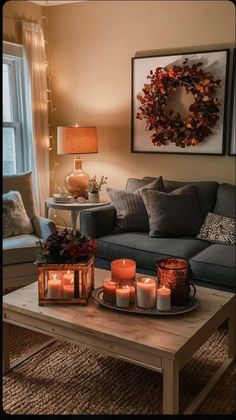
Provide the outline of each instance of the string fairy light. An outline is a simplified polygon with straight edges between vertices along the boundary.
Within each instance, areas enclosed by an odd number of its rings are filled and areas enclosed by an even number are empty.
[[[48,38],[48,1],[46,0],[45,5],[43,9],[42,22],[44,36],[45,60],[45,64],[47,76],[47,92],[46,90],[47,95],[48,113],[48,126],[49,146],[48,144],[49,156],[53,156],[53,159],[49,159],[50,164],[53,168],[49,170],[50,182],[50,186],[51,184],[54,192],[56,192],[59,188],[57,185],[55,177],[56,171],[59,164],[55,159],[55,155],[54,150],[55,150],[54,127],[54,114],[57,109],[54,105],[53,96],[52,79],[51,75],[50,60],[49,42],[47,38]],[[58,216],[57,212],[58,211],[54,210],[54,219],[60,218],[65,223],[64,219]]]

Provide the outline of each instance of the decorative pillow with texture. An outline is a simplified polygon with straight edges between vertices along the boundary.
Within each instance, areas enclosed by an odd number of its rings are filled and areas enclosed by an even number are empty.
[[[169,193],[144,189],[142,195],[147,211],[149,218],[150,231],[149,234],[152,237],[157,237],[196,236],[202,224],[202,216],[194,186],[188,185]]]
[[[3,204],[2,208],[3,214],[3,238],[6,238],[23,234],[29,234],[33,233],[33,227],[31,222],[26,212],[22,199],[20,192],[16,191],[11,191],[2,195],[3,200]]]
[[[215,214],[209,212],[207,215],[205,220],[196,238],[200,239],[215,243],[226,244],[236,244],[236,222],[234,219],[227,217]]]
[[[160,176],[153,181],[146,185],[136,190],[135,190],[134,194],[140,194],[142,197],[142,192],[145,190],[154,190],[159,191],[166,192],[165,185],[164,187],[164,182],[162,176]]]
[[[148,215],[141,195],[143,190],[164,188],[163,178],[159,177],[151,183],[143,187],[132,193],[126,191],[107,188],[106,190],[111,200],[111,204],[115,207],[116,217],[115,225],[113,231],[114,232],[130,232],[128,231],[149,232],[149,224]]]

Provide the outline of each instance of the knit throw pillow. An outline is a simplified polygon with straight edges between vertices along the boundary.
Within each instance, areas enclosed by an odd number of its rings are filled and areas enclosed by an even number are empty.
[[[236,222],[234,219],[227,217],[215,214],[209,212],[206,217],[204,222],[196,238],[200,239],[215,243],[226,244],[236,244]]]
[[[3,214],[3,238],[6,238],[23,234],[29,234],[33,233],[33,227],[31,222],[26,212],[22,199],[20,192],[16,191],[10,191],[10,192],[3,194],[3,204],[2,208]]]
[[[147,190],[149,189],[165,191],[164,183],[161,176],[149,184],[139,189],[132,193],[126,191],[107,188],[106,190],[111,200],[111,204],[115,207],[116,216],[115,225],[112,232],[127,232],[131,231],[144,232],[149,232],[149,221],[147,212],[141,195],[143,190]]]

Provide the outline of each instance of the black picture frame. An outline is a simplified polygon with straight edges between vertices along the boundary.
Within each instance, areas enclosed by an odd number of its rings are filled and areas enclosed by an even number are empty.
[[[132,57],[131,80],[131,140],[131,153],[145,153],[180,154],[203,155],[225,155],[226,137],[227,93],[230,49],[226,48],[222,49],[216,50],[199,51],[145,56],[138,56]],[[151,132],[145,129],[145,121],[135,118],[140,104],[136,96],[141,93],[145,83],[148,83],[147,76],[158,67],[164,67],[171,64],[180,66],[187,57],[189,66],[195,63],[203,62],[202,70],[211,72],[214,76],[215,80],[220,79],[222,84],[219,88],[217,97],[220,102],[220,106],[219,119],[212,134],[204,139],[204,141],[194,146],[188,146],[184,148],[178,147],[173,143],[167,145],[155,146],[150,136]]]
[[[233,53],[232,73],[231,96],[231,103],[230,107],[231,107],[230,117],[230,121],[229,150],[229,156],[236,156],[236,130],[235,126],[236,112],[236,80],[235,82],[236,76],[236,48],[234,48]]]

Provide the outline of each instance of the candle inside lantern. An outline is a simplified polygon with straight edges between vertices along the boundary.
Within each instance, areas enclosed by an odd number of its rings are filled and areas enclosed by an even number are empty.
[[[156,302],[156,281],[152,278],[148,277],[139,278],[136,284],[137,301],[137,305],[142,308],[153,308]]]
[[[113,260],[111,263],[111,273],[112,281],[119,282],[126,281],[130,280],[133,281],[135,280],[136,270],[136,263],[134,260],[128,259],[116,259],[118,260]]]
[[[57,278],[57,273],[53,273],[51,278],[49,278],[47,285],[48,286],[47,293],[47,298],[52,299],[57,299],[61,297],[62,284],[60,279]]]
[[[74,298],[74,283],[70,284],[65,284],[63,287],[63,298],[65,299],[69,299]]]
[[[55,278],[59,280],[62,280],[62,276],[64,272],[58,271],[51,271],[51,269],[48,273],[49,277],[49,279],[53,279]]]
[[[62,276],[64,286],[65,285],[71,285],[74,281],[74,274],[69,270],[64,274],[62,271],[63,275]]]
[[[119,288],[116,288],[116,304],[118,307],[125,308],[129,306],[130,298],[130,289],[128,285],[126,285]]]
[[[103,300],[106,302],[115,303],[116,301],[116,293],[117,283],[109,279],[108,280],[104,280],[103,285]]]
[[[158,289],[157,290],[157,310],[162,311],[169,311],[171,307],[171,290],[168,288],[164,286]]]

